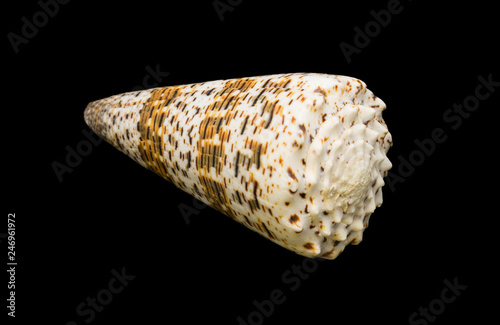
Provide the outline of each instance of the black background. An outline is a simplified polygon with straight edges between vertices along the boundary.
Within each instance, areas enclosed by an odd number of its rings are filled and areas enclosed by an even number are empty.
[[[485,1],[461,2],[400,1],[403,9],[348,63],[339,46],[342,41],[354,45],[355,30],[374,20],[369,11],[386,9],[388,1],[296,1],[233,1],[234,10],[225,12],[222,22],[211,1],[195,2],[143,1],[130,4],[119,1],[72,1],[59,7],[59,11],[15,54],[6,34],[12,32],[22,36],[23,16],[30,20],[41,8],[35,0],[4,4],[3,132],[6,148],[3,152],[3,219],[0,231],[6,233],[7,213],[16,213],[16,304],[16,324],[35,319],[52,324],[85,323],[91,319],[77,314],[77,306],[109,285],[112,269],[136,276],[90,323],[95,324],[131,323],[234,324],[257,309],[252,302],[266,300],[276,288],[287,298],[262,323],[408,324],[410,315],[439,297],[447,279],[468,287],[434,319],[433,324],[479,323],[494,315],[499,293],[492,285],[497,281],[492,272],[498,253],[495,248],[497,145],[496,111],[500,89],[493,93],[454,130],[443,118],[443,113],[475,92],[479,76],[500,80],[497,60],[498,25],[494,8]],[[106,143],[96,146],[60,183],[52,167],[53,161],[64,163],[68,147],[75,149],[84,138],[83,110],[89,102],[142,87],[148,66],[169,74],[157,86],[175,85],[220,79],[293,72],[315,72],[346,75],[359,78],[388,105],[384,115],[395,144],[388,154],[397,175],[401,157],[407,159],[418,150],[414,140],[429,138],[435,128],[442,128],[448,138],[392,190],[384,186],[384,204],[374,213],[361,245],[348,247],[336,260],[318,262],[296,288],[282,278],[305,260],[208,208],[202,209],[186,223],[178,205],[194,206],[191,197],[137,164]],[[7,241],[1,238],[3,267],[7,256]],[[8,292],[6,275],[0,289],[4,302]]]

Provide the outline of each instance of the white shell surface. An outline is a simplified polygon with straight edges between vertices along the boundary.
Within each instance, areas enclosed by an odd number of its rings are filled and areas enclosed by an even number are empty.
[[[90,103],[85,111],[85,121],[100,136],[143,166],[150,169],[193,196],[274,242],[304,256],[333,259],[349,244],[359,243],[370,216],[382,202],[383,178],[392,165],[385,155],[393,142],[382,116],[385,104],[370,91],[362,81],[351,77],[311,73],[291,73],[206,82],[202,83],[158,88],[118,95]]]

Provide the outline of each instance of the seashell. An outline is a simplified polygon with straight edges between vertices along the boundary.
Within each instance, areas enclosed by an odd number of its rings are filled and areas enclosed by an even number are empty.
[[[333,259],[349,244],[358,244],[374,210],[381,205],[383,180],[391,166],[386,154],[392,144],[391,136],[382,117],[386,104],[366,88],[365,82],[346,76],[310,73],[292,73],[223,80],[157,88],[120,94],[90,103],[84,113],[85,121],[94,132],[141,165],[149,169],[201,201],[274,242],[303,256]]]

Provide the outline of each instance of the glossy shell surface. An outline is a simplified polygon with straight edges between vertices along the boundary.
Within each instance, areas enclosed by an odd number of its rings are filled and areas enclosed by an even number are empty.
[[[382,116],[386,104],[367,89],[364,82],[351,77],[311,73],[292,73],[213,81],[186,85],[162,87],[117,95],[90,103],[84,113],[86,123],[101,137],[134,160],[220,212],[282,246],[304,256],[333,259],[349,244],[359,243],[370,216],[382,202],[383,178],[392,165],[385,155],[393,142]]]

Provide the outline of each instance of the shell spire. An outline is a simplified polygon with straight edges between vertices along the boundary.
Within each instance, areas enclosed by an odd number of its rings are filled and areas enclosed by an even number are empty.
[[[90,103],[84,113],[85,121],[98,135],[143,166],[151,170],[201,201],[274,242],[303,256],[333,259],[349,244],[359,243],[370,216],[381,203],[383,180],[391,166],[386,154],[392,144],[391,136],[382,117],[385,104],[370,91],[361,80],[344,76],[310,73],[292,73],[214,81],[194,84],[156,88],[117,95]]]

